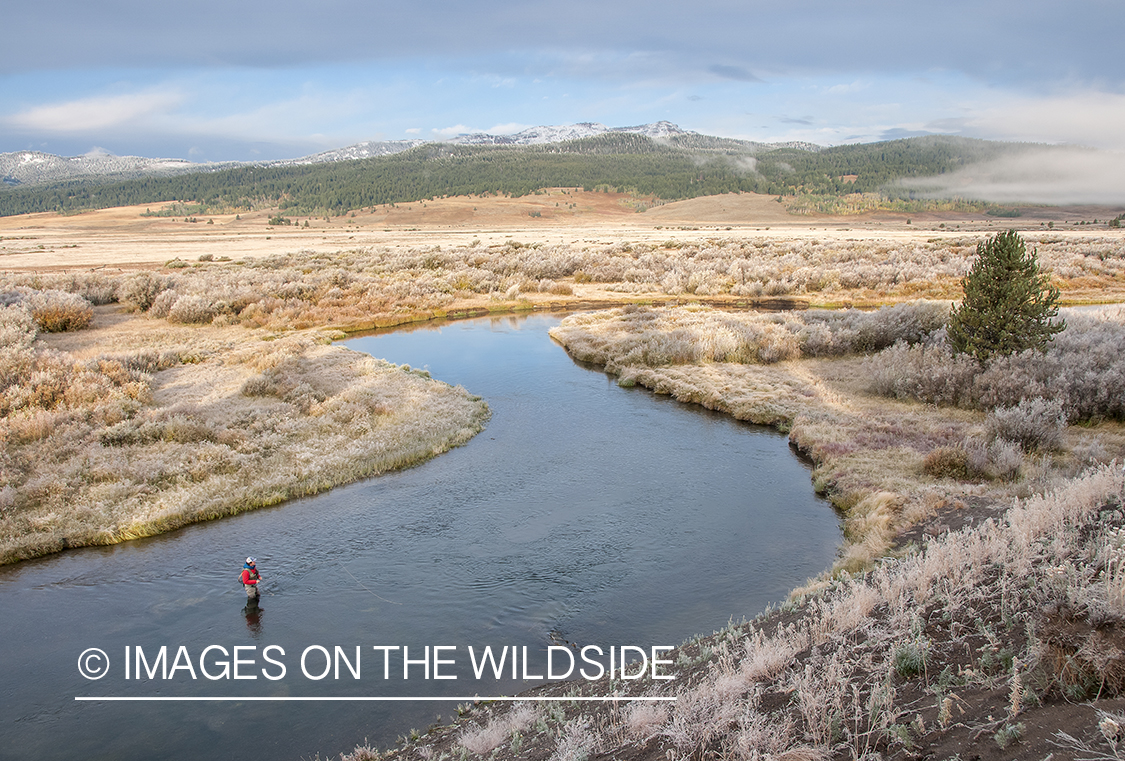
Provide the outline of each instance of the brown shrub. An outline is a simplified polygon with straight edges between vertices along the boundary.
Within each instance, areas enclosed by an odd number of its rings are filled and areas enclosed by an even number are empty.
[[[935,478],[950,478],[962,480],[968,477],[968,454],[962,447],[939,447],[930,451],[925,457],[922,468],[924,473]]]
[[[93,310],[91,304],[84,298],[75,294],[59,291],[33,291],[24,294],[24,301],[41,332],[61,332],[86,328],[93,321]]]

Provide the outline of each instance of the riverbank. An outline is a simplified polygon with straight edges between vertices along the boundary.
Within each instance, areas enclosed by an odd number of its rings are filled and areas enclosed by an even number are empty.
[[[462,705],[455,723],[403,735],[397,748],[383,752],[365,745],[341,756],[344,761],[476,759],[532,761],[709,759],[782,759],[786,761],[947,758],[1116,759],[1125,736],[1125,700],[1118,696],[1125,685],[1123,539],[1125,535],[1125,474],[1117,464],[1098,467],[1041,495],[1014,503],[1004,515],[926,540],[919,549],[898,560],[884,560],[864,574],[841,574],[814,592],[756,617],[689,641],[670,654],[672,681],[560,682],[525,694],[525,702]],[[621,702],[581,702],[577,699],[614,695]],[[674,698],[674,702],[631,702],[633,697]]]
[[[1001,506],[1050,488],[1058,480],[1071,478],[1087,466],[1125,458],[1125,426],[1112,420],[1067,426],[1058,451],[1019,452],[985,453],[975,474],[935,469],[940,452],[987,445],[987,410],[920,403],[875,393],[874,379],[904,359],[874,354],[900,341],[917,341],[944,325],[946,304],[919,302],[873,312],[805,312],[773,315],[726,313],[704,307],[628,307],[572,316],[551,333],[575,358],[605,367],[623,385],[638,385],[754,423],[776,426],[789,432],[791,443],[814,462],[813,482],[844,515],[847,542],[834,569],[855,572],[890,551],[901,535],[916,526],[937,532],[970,505]],[[1093,369],[1093,357],[1077,356],[1067,361]],[[1118,325],[1123,315],[1114,310],[1110,324]],[[1100,340],[1092,335],[1078,341],[1084,345]]]
[[[3,485],[0,489],[0,564],[80,546],[117,543],[311,494],[364,477],[416,464],[467,441],[483,428],[490,411],[481,399],[409,368],[397,366],[336,346],[318,330],[279,333],[241,327],[168,324],[111,305],[96,307],[89,329],[47,334],[6,350]]]

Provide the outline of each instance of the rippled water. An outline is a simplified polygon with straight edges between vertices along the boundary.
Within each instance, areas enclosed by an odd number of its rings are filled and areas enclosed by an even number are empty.
[[[545,333],[559,318],[532,316],[464,321],[349,340],[348,347],[419,368],[485,397],[494,413],[487,429],[468,444],[416,468],[346,486],[318,496],[109,548],[89,548],[0,570],[0,713],[0,758],[226,759],[330,757],[366,739],[380,746],[452,712],[453,704],[410,702],[75,702],[75,696],[449,696],[509,694],[530,685],[472,679],[464,648],[527,646],[534,660],[553,642],[621,646],[671,645],[755,612],[829,565],[841,536],[837,517],[812,491],[808,470],[789,450],[784,436],[637,389],[621,389],[604,373],[575,364]],[[124,680],[124,648],[140,645],[149,656],[167,645],[170,661],[181,645],[194,662],[208,645],[245,648],[254,680],[192,678],[184,668],[168,679]],[[412,660],[427,646],[456,646],[453,680],[425,680],[419,665],[404,682],[397,650],[387,682],[373,645],[408,646]],[[300,652],[313,645],[362,652],[362,676],[309,680],[300,673]],[[260,611],[246,611],[237,576],[246,554],[256,555],[266,581]],[[88,682],[77,671],[79,653],[101,647],[111,659],[108,676]],[[270,644],[284,648],[285,678],[265,679],[261,652]]]

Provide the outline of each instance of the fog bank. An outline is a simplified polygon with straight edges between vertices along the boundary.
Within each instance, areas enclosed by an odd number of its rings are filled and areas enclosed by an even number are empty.
[[[1037,149],[966,167],[945,175],[900,181],[899,186],[915,191],[917,198],[961,198],[1002,203],[1028,203],[1058,205],[1081,204],[1125,204],[1125,153],[1078,148],[1057,147]]]

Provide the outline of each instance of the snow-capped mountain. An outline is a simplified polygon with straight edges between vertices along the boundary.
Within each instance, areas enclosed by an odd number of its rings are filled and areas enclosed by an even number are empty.
[[[533,127],[514,134],[506,135],[496,135],[485,133],[462,134],[446,142],[476,145],[530,145],[555,143],[592,137],[607,133],[637,133],[656,139],[677,135],[692,134],[667,121],[637,126],[609,128],[599,123],[587,122],[570,125]]]
[[[132,156],[116,156],[103,151],[94,151],[81,156],[63,157],[36,151],[18,151],[0,154],[0,178],[7,185],[34,184],[71,179],[86,176],[111,176],[123,178],[137,177],[152,174],[168,174],[207,170],[226,165],[192,163],[181,159],[148,158]]]
[[[388,155],[401,152],[425,143],[421,140],[401,140],[399,141],[368,141],[299,158],[267,162],[271,165],[295,165],[356,160]]]
[[[28,185],[93,177],[125,179],[150,175],[163,175],[215,170],[242,165],[282,166],[338,162],[390,155],[414,148],[427,142],[422,140],[401,140],[397,141],[367,141],[298,158],[263,162],[220,162],[194,163],[180,159],[154,159],[132,156],[117,156],[98,150],[82,156],[66,157],[28,150],[0,154],[0,182],[9,186]],[[682,147],[698,150],[735,148],[752,152],[788,147],[819,151],[819,146],[803,143],[767,144],[713,137],[685,130],[667,120],[649,124],[623,127],[607,127],[601,123],[586,122],[569,125],[533,127],[513,134],[499,135],[484,133],[463,134],[446,141],[453,144],[510,146],[550,144],[614,133],[635,133],[659,140],[676,138]]]

